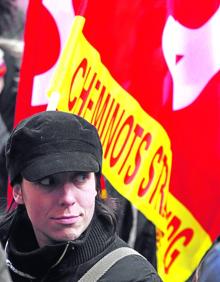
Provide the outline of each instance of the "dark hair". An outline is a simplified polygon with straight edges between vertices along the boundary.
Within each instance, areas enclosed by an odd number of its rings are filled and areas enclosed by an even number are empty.
[[[113,227],[114,227],[114,231],[116,231],[117,223],[117,218],[116,213],[118,206],[118,204],[117,199],[110,197],[111,196],[107,194],[105,199],[102,198],[101,195],[100,176],[101,177],[99,174],[96,174],[96,185],[98,193],[97,195],[96,202],[97,213],[99,214],[103,214],[110,222]]]
[[[16,208],[9,210],[4,213],[0,216],[0,234],[1,242],[4,246],[6,242],[7,242],[9,234],[10,234],[13,227],[13,222],[15,222],[21,213],[25,209],[24,205],[18,205]]]

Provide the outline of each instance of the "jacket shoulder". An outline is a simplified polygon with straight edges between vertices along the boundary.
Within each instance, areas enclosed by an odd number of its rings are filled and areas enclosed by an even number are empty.
[[[120,282],[124,281],[135,282],[160,282],[162,281],[158,275],[156,271],[149,261],[143,257],[137,254],[131,254],[121,259],[112,266],[102,277],[99,281],[111,282],[114,281]]]

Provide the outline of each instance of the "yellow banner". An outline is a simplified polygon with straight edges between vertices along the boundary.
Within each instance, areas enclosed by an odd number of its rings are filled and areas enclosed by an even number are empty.
[[[157,246],[158,268],[159,273],[164,282],[183,282],[187,280],[196,268],[206,251],[212,245],[211,239],[208,234],[188,210],[170,193],[167,202],[167,226],[165,232],[158,230],[157,233]]]
[[[159,245],[158,254],[159,273],[165,282],[183,282],[192,273],[208,245],[210,245],[210,240],[202,228],[193,217],[169,192],[169,188],[172,160],[172,156],[170,140],[164,128],[154,119],[145,112],[137,101],[117,83],[103,63],[97,50],[87,41],[82,32],[85,19],[80,16],[76,16],[69,39],[62,54],[48,93],[50,98],[49,107],[55,103],[58,110],[77,114],[83,117],[96,126],[103,146],[103,174],[116,189],[161,230],[158,234],[158,241]],[[189,258],[197,252],[197,258],[192,262]],[[205,241],[200,248],[201,239]]]

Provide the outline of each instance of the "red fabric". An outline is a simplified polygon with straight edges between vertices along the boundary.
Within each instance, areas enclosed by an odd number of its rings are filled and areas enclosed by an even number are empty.
[[[219,113],[220,105],[220,63],[215,48],[219,51],[219,43],[214,29],[215,24],[214,19],[219,17],[219,0],[194,1],[178,0],[156,1],[133,0],[92,1],[74,0],[73,5],[74,13],[83,15],[87,20],[83,31],[88,41],[99,51],[103,63],[109,70],[116,81],[139,102],[143,109],[164,127],[171,140],[173,156],[170,191],[193,215],[211,237],[213,241],[220,233],[219,227],[220,217],[219,207],[220,191],[220,176],[219,172],[220,164],[220,117]],[[18,97],[15,123],[26,116],[46,109],[46,105],[31,106],[31,99],[33,84],[33,77],[49,69],[57,60],[60,53],[60,39],[57,27],[52,16],[39,0],[30,0],[25,35],[25,46]],[[183,105],[179,104],[174,108],[174,99],[179,100],[195,88],[198,93],[194,98]],[[177,30],[176,37],[172,38],[172,32],[168,29],[173,27]],[[165,47],[166,43],[168,48],[165,56]],[[172,24],[167,20],[173,20]],[[183,90],[183,93],[177,92]]]

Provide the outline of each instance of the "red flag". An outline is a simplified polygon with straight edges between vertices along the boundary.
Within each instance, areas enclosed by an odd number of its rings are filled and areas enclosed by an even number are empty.
[[[155,154],[153,165],[148,167],[142,186],[134,187],[138,192],[136,197],[141,199],[141,190],[147,192],[146,184],[155,179],[155,186],[162,200],[166,173],[165,169],[169,170],[170,176],[169,192],[162,207],[158,212],[158,217],[162,215],[167,224],[163,230],[158,230],[158,271],[164,281],[174,281],[179,272],[178,281],[186,281],[211,243],[219,234],[219,216],[218,207],[220,180],[218,172],[220,158],[219,141],[219,102],[220,58],[219,53],[220,47],[219,34],[220,16],[219,1],[214,0],[198,3],[190,1],[129,1],[125,0],[99,1],[66,1],[66,16],[57,17],[64,12],[57,1],[32,1],[29,6],[25,36],[25,46],[17,104],[16,121],[35,112],[46,109],[48,101],[46,96],[50,79],[56,68],[47,76],[52,67],[56,66],[71,26],[74,15],[84,16],[85,22],[82,33],[91,46],[100,56],[99,66],[109,71],[108,77],[124,90],[118,89],[118,106],[130,108],[132,103],[137,114],[132,114],[132,118],[121,128],[123,135],[128,127],[135,132],[135,142],[144,136],[143,132],[148,125],[148,115],[164,129],[171,143],[172,155],[172,169],[162,149]],[[86,115],[92,108],[92,101],[86,100],[89,88],[84,84],[81,99],[84,103],[77,111]],[[121,188],[120,192],[132,202],[126,189]],[[147,115],[140,122],[139,113],[143,111]],[[157,165],[163,164],[161,174],[157,174]],[[149,125],[149,136],[156,129]],[[62,22],[68,18],[69,20],[64,30]],[[131,121],[138,120],[136,129]],[[147,136],[141,145],[148,144]],[[140,162],[144,152],[138,155]],[[118,160],[123,154],[122,150],[118,155]],[[157,224],[156,216],[149,214],[153,218]],[[127,149],[127,156],[133,152]],[[67,33],[62,40],[63,32]],[[135,168],[131,164],[130,171]],[[75,101],[72,95],[70,101]],[[87,104],[87,113],[84,111]]]

